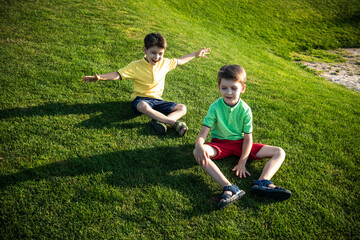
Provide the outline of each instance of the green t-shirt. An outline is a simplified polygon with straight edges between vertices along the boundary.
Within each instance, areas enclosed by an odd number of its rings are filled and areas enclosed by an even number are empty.
[[[245,102],[240,99],[238,103],[234,107],[228,106],[224,101],[222,97],[216,101],[210,106],[207,114],[204,119],[203,124],[211,129],[211,138],[225,139],[230,140],[239,140],[244,138],[244,133],[248,134],[252,133],[252,114],[251,109]]]

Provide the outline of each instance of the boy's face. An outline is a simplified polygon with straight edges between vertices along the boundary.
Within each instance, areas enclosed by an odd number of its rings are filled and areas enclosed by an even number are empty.
[[[149,48],[148,49],[144,47],[143,46],[143,50],[146,56],[145,57],[148,62],[152,65],[154,66],[155,65],[163,58],[165,50],[164,48],[161,48],[157,46],[153,46]]]
[[[245,84],[243,85],[239,82],[226,79],[221,79],[219,86],[219,90],[223,98],[225,103],[230,106],[233,106],[237,104],[239,100],[241,94],[245,92],[246,85]]]

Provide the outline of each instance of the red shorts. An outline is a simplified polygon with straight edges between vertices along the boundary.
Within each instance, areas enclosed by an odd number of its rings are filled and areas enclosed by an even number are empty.
[[[241,156],[244,139],[236,140],[228,140],[213,138],[210,143],[204,143],[214,148],[218,151],[218,155],[214,157],[210,158],[215,160],[220,159],[234,155],[239,157]],[[260,159],[256,157],[256,155],[263,146],[266,146],[263,144],[257,143],[253,143],[251,151],[249,155],[249,159]]]

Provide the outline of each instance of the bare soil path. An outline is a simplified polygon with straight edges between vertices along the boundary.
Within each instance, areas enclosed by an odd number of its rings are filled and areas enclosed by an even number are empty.
[[[305,65],[310,68],[315,70],[320,73],[319,75],[337,83],[344,85],[349,88],[360,92],[360,48],[347,48],[345,49],[341,49],[341,51],[333,51],[332,53],[336,54],[340,54],[346,61],[342,63],[334,63],[314,62],[310,62],[300,61]]]

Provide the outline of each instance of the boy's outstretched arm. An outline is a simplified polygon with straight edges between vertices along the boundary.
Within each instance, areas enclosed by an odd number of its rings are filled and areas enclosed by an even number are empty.
[[[112,72],[110,73],[102,74],[100,75],[96,74],[93,76],[86,76],[81,80],[84,81],[86,83],[95,82],[101,80],[106,81],[113,80],[117,80],[122,78],[118,72]]]
[[[177,65],[182,65],[190,61],[196,57],[202,57],[207,58],[206,54],[210,54],[210,48],[203,47],[203,48],[196,52],[191,53],[180,57],[179,56]]]
[[[249,134],[244,134],[244,140],[243,144],[242,153],[239,160],[238,164],[232,169],[236,174],[237,177],[238,175],[241,179],[242,177],[246,178],[246,174],[250,176],[251,174],[246,170],[246,166],[245,166],[249,156],[253,143],[252,135],[251,133]]]
[[[194,156],[197,162],[203,167],[207,165],[207,161],[209,158],[208,154],[205,148],[204,147],[205,140],[210,131],[210,128],[203,126],[201,130],[196,139],[195,149],[193,153],[194,153]]]

